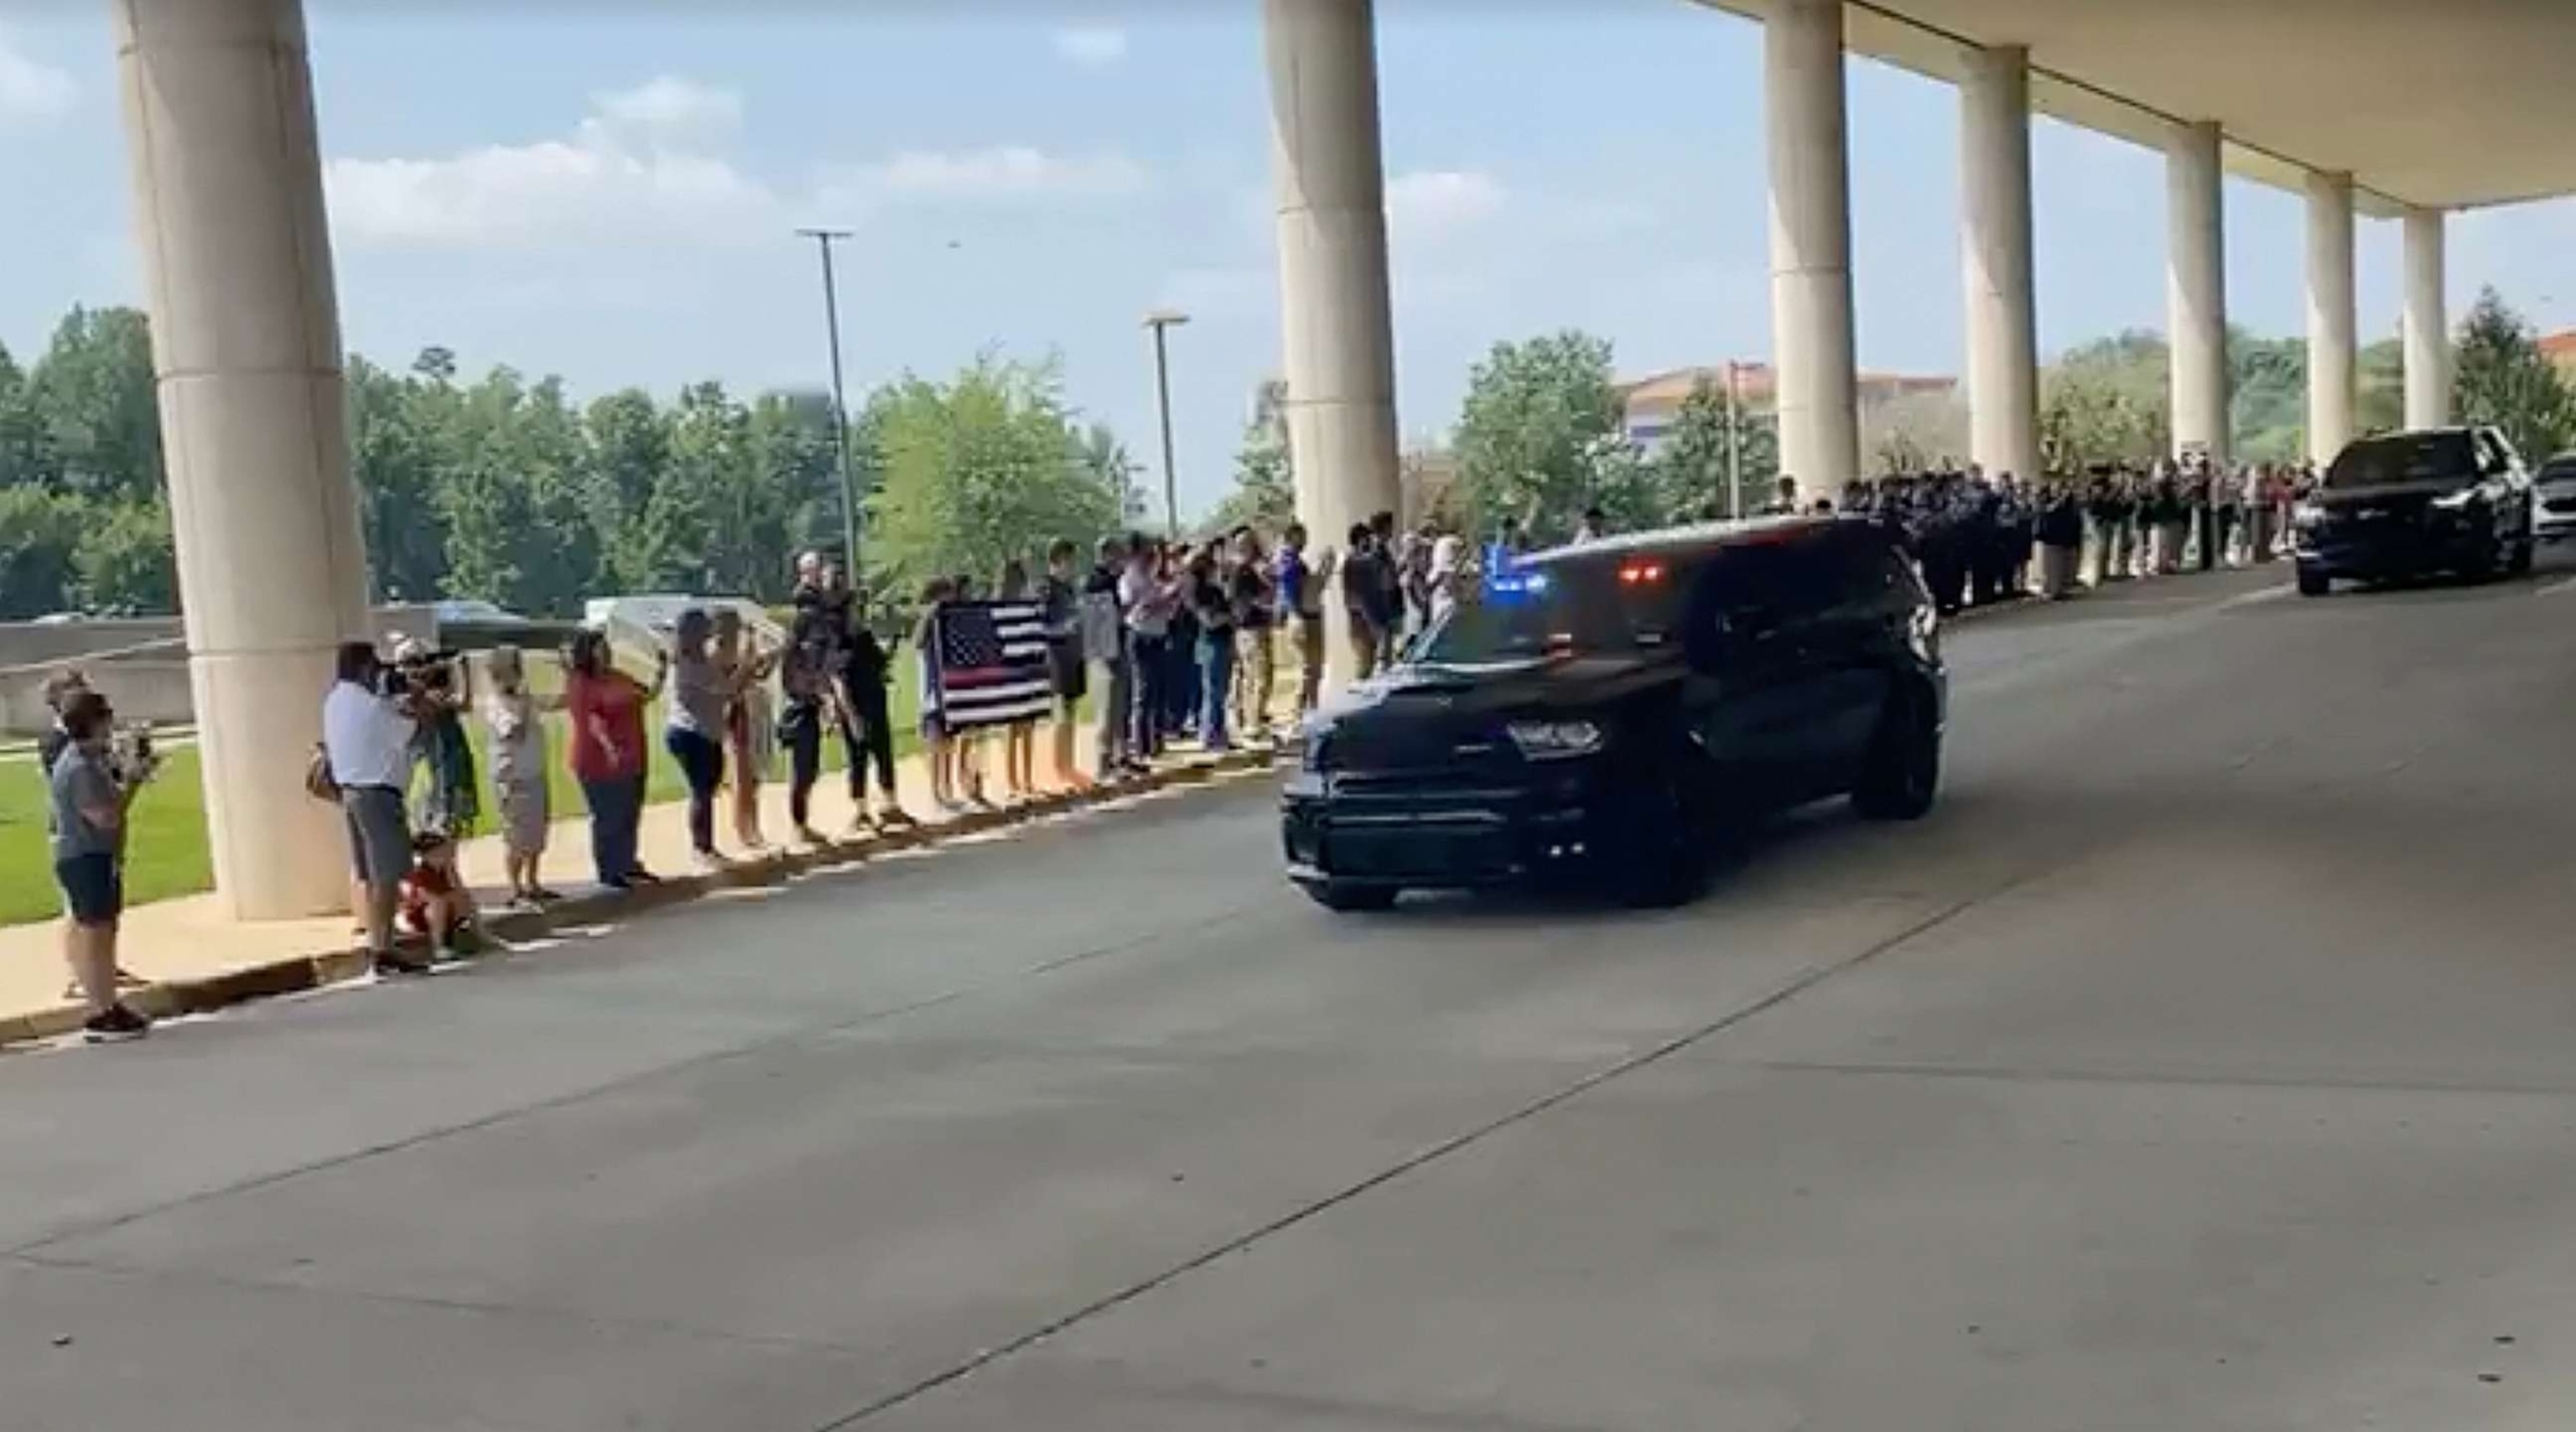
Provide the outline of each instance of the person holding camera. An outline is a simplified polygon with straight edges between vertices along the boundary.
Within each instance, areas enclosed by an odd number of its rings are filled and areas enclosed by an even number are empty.
[[[394,926],[402,882],[413,866],[411,831],[405,804],[416,726],[404,674],[382,662],[373,643],[357,641],[342,644],[336,660],[336,681],[322,704],[323,753],[350,835],[353,872],[353,902],[362,917],[368,956],[379,974],[417,974],[429,965],[398,953],[394,941]]]
[[[480,795],[472,750],[463,717],[471,692],[460,660],[454,651],[429,649],[415,638],[404,637],[396,644],[396,669],[414,721],[413,762],[426,776],[415,785],[410,823],[415,830],[437,832],[459,840],[475,831],[480,815]]]
[[[65,952],[76,982],[91,1012],[83,1027],[84,1036],[94,1042],[134,1039],[148,1032],[150,1021],[119,998],[117,943],[124,901],[122,871],[127,811],[142,782],[120,782],[112,758],[113,714],[103,696],[84,689],[65,700],[60,721],[68,739],[49,771],[51,856],[66,908]]]

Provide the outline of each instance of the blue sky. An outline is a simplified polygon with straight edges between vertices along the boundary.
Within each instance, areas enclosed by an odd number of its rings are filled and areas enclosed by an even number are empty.
[[[1224,489],[1254,383],[1275,368],[1278,342],[1258,5],[1239,0],[1128,11],[1023,3],[947,18],[928,5],[791,5],[718,20],[675,6],[404,6],[313,1],[313,40],[346,334],[354,350],[397,363],[426,343],[567,378],[583,393],[717,377],[742,388],[819,383],[824,357],[813,253],[790,233],[800,223],[845,225],[844,312],[853,383],[952,368],[984,349],[1062,356],[1069,395],[1151,460],[1154,404],[1142,311],[1177,303],[1197,320],[1174,337],[1183,504],[1202,508]],[[1381,0],[1380,29],[1403,429],[1428,438],[1454,420],[1469,364],[1494,341],[1574,325],[1611,337],[1628,372],[1769,351],[1758,28],[1680,0],[1597,0],[1560,6]],[[0,342],[29,353],[68,303],[134,302],[137,291],[105,0],[64,3],[0,18],[0,184],[18,221],[0,228]],[[1856,60],[1850,78],[1860,353],[1864,367],[1953,373],[1961,366],[1956,94],[1943,85]],[[2035,133],[2040,329],[2045,349],[2163,320],[2162,160],[2130,146],[2042,120]],[[2456,220],[2450,267],[2454,314],[2491,282],[2549,326],[2576,323],[2576,210],[2559,203]],[[2230,180],[2229,286],[2236,320],[2264,333],[2295,333],[2302,321],[2300,204],[2293,196]],[[2361,222],[2360,318],[2369,337],[2395,331],[2396,226]]]

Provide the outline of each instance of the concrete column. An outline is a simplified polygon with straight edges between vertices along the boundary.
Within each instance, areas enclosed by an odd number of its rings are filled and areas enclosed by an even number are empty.
[[[2194,446],[2204,447],[2215,462],[2229,458],[2230,446],[2220,129],[2214,122],[2177,125],[2168,144],[2170,409],[2172,444],[2177,455]]]
[[[1286,392],[1283,407],[1299,510],[1315,548],[1344,549],[1348,529],[1378,512],[1400,510],[1387,235],[1372,0],[1264,0],[1265,44],[1269,74]],[[1339,594],[1327,598],[1328,670],[1335,685],[1353,676]]]
[[[2040,477],[2027,51],[2016,46],[1969,52],[1962,92],[1962,160],[1967,349],[1973,459],[1990,473],[2008,473],[2028,481]]]
[[[2354,265],[2354,213],[2351,175],[2338,173],[2310,173],[2305,182],[2307,217],[2307,303],[2308,455],[2318,465],[2329,463],[2354,436],[2357,356]]]
[[[349,877],[339,815],[306,795],[301,781],[339,641],[366,633],[365,562],[349,465],[334,284],[300,0],[115,0],[116,39],[177,557],[217,891],[236,919],[290,918],[344,910]]]
[[[1838,497],[1859,470],[1842,0],[1779,0],[1765,22],[1765,75],[1776,400],[1782,472],[1797,479],[1803,495]]]
[[[2446,308],[2445,213],[2440,209],[2409,208],[2403,219],[2403,351],[2404,423],[2411,428],[2440,426],[2451,422],[2453,370],[2451,343]]]

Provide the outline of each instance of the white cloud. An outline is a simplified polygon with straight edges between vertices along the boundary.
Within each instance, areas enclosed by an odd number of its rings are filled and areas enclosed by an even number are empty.
[[[335,157],[325,168],[336,234],[351,243],[371,246],[464,249],[559,249],[608,242],[630,247],[675,241],[699,246],[770,243],[785,225],[819,216],[844,222],[888,203],[909,200],[1079,198],[1126,194],[1146,187],[1149,175],[1133,160],[1112,151],[1068,156],[1028,145],[956,152],[908,151],[872,165],[824,167],[812,184],[783,189],[742,167],[734,157],[744,107],[737,93],[665,75],[631,89],[593,94],[587,115],[565,136],[428,157]]]
[[[351,242],[370,245],[455,248],[532,248],[614,241],[633,243],[673,237],[703,242],[766,241],[778,222],[779,196],[720,152],[721,142],[740,121],[739,97],[666,76],[634,89],[593,95],[592,110],[568,137],[517,145],[486,146],[436,158],[336,158],[325,168],[335,230]]]
[[[743,109],[739,94],[710,87],[679,77],[664,74],[630,90],[595,93],[592,97],[594,116],[591,122],[647,141],[682,144],[730,137],[740,127]]]
[[[1436,244],[1489,220],[1503,210],[1509,195],[1501,181],[1481,171],[1411,171],[1388,179],[1385,190],[1387,211],[1394,243],[1426,246]]]
[[[1149,177],[1136,161],[1112,151],[1074,157],[1027,146],[1002,146],[963,152],[910,151],[860,171],[859,180],[864,187],[897,196],[986,199],[1055,195],[1110,196],[1136,192],[1146,186]]]
[[[41,123],[57,120],[69,113],[78,98],[79,86],[68,72],[39,62],[16,49],[5,30],[0,30],[0,124],[14,120]]]
[[[1054,40],[1056,52],[1071,63],[1088,68],[1104,67],[1118,63],[1128,53],[1128,36],[1124,30],[1107,25],[1077,25],[1057,31]]]

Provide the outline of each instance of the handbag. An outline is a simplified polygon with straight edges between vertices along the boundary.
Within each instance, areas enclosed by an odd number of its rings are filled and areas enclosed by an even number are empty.
[[[334,803],[339,801],[341,793],[340,787],[333,774],[327,746],[317,741],[309,757],[304,776],[304,789],[314,799]]]

